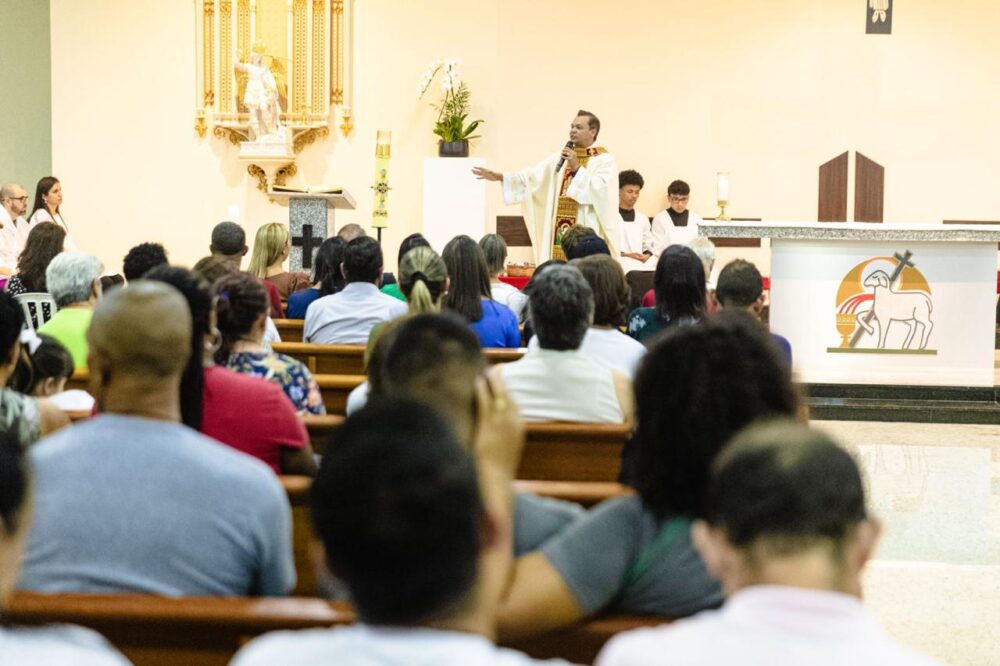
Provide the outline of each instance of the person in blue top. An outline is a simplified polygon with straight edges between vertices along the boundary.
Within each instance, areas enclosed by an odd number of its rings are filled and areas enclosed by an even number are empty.
[[[485,258],[479,245],[469,236],[461,235],[454,238],[446,245],[442,254],[450,279],[450,288],[445,300],[445,308],[454,311],[466,319],[478,336],[483,347],[516,348],[521,345],[521,337],[516,316],[511,309],[493,300],[491,293],[490,280]]]
[[[332,237],[327,239],[320,245],[314,260],[313,287],[290,294],[287,301],[286,317],[290,319],[304,319],[310,304],[321,297],[336,293],[344,287],[345,280],[341,271],[345,243],[340,237]]]

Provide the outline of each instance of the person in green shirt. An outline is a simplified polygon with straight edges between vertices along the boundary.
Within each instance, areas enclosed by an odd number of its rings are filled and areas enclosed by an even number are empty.
[[[421,246],[430,247],[429,242],[419,233],[415,233],[408,236],[401,242],[398,255],[397,264],[397,268],[401,266],[403,258],[410,250]],[[381,292],[405,302],[408,300],[403,292],[398,281],[381,287]]]
[[[87,367],[88,346],[86,336],[96,302],[101,295],[100,275],[104,267],[95,256],[74,252],[63,252],[55,257],[46,269],[46,282],[48,290],[56,302],[59,311],[37,332],[46,334],[56,339],[69,350],[76,367]]]

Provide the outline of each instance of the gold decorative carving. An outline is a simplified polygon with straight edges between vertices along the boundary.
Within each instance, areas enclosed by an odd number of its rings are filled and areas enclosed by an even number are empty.
[[[237,51],[238,57],[242,60],[249,58],[250,48],[250,0],[237,0]]]
[[[308,54],[307,50],[308,40],[308,11],[307,0],[293,0],[293,90],[292,113],[304,115],[308,112]]]
[[[344,24],[344,0],[331,0],[331,32],[330,65],[330,105],[342,104],[344,100],[344,46],[345,41]]]
[[[318,139],[327,137],[329,134],[329,129],[326,127],[316,127],[305,131],[296,136],[293,142],[293,151],[297,154],[307,146],[312,144]]]
[[[297,167],[294,162],[286,165],[278,169],[275,175],[274,184],[277,185],[282,186],[286,184],[286,179],[293,177],[297,174]]]
[[[312,83],[311,87],[312,113],[317,114],[324,114],[325,108],[323,91],[325,86],[326,73],[324,68],[325,58],[326,25],[325,8],[325,0],[313,0],[312,31]]]
[[[194,128],[200,138],[204,138],[207,131],[207,126],[203,112],[197,116]]]
[[[237,130],[230,127],[220,126],[216,126],[213,131],[214,136],[221,139],[228,139],[229,142],[234,145],[238,145],[244,141],[248,141],[249,137],[245,134]]]
[[[252,176],[256,178],[258,182],[257,189],[266,193],[268,189],[266,174],[262,168],[254,164],[250,164],[247,168],[248,173]]]
[[[342,120],[340,128],[344,137],[349,136],[354,127],[353,120],[353,111],[348,107],[342,107]]]
[[[220,52],[220,76],[219,89],[220,99],[219,110],[223,113],[232,112],[233,104],[232,83],[233,79],[232,46],[232,0],[219,0],[219,10],[220,28],[219,32]]]
[[[203,62],[204,70],[203,74],[204,96],[204,106],[212,106],[214,102],[214,53],[215,49],[214,40],[214,0],[204,0],[203,11],[203,29],[204,33]]]

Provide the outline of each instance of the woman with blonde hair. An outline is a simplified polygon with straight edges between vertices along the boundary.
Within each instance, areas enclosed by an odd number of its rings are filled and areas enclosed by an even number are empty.
[[[253,275],[274,285],[283,301],[287,301],[289,295],[295,292],[310,288],[311,284],[310,276],[303,272],[287,272],[283,266],[289,255],[291,247],[289,231],[285,225],[278,223],[268,223],[259,228],[255,237],[253,252],[248,271]]]
[[[447,293],[450,283],[445,261],[430,246],[417,246],[405,254],[399,262],[399,286],[408,303],[408,311],[406,315],[393,320],[376,325],[370,333],[364,357],[368,378],[377,374],[381,356],[385,351],[385,345],[378,342],[384,338],[391,339],[392,335],[386,335],[408,318],[419,314],[435,314],[441,311],[444,298]],[[365,381],[350,393],[345,412],[349,415],[359,410],[366,404],[369,392],[369,382]]]

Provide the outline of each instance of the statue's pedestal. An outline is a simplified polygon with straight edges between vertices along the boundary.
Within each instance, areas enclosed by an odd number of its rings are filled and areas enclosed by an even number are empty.
[[[240,143],[239,161],[248,163],[247,170],[249,175],[257,179],[257,188],[263,192],[268,192],[269,188],[273,186],[280,171],[284,171],[284,178],[295,174],[295,154],[284,132],[277,136],[265,138],[257,141],[245,141]]]

